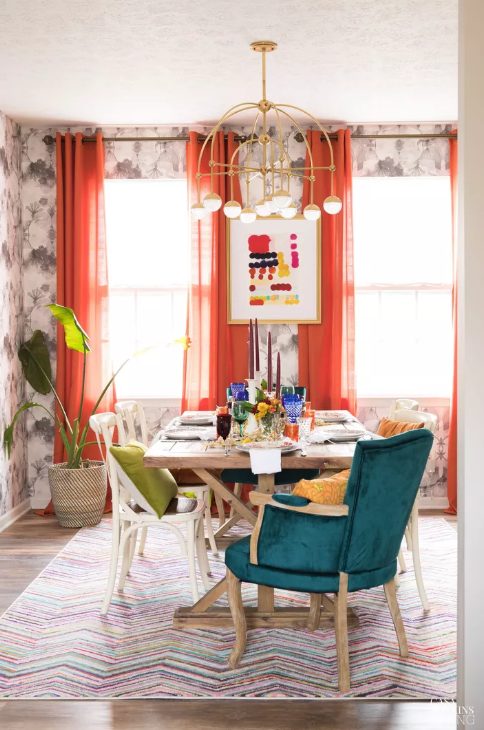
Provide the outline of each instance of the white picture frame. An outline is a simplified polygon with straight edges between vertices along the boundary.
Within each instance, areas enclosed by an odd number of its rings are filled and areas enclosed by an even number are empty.
[[[260,323],[321,323],[321,221],[308,221],[301,214],[290,220],[277,216],[266,218],[259,217],[252,223],[247,224],[237,220],[227,220],[227,230],[228,324],[243,324],[256,317]]]

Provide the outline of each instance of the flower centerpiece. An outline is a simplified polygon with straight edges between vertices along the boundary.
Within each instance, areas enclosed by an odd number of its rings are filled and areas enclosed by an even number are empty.
[[[262,380],[260,386],[256,390],[256,394],[255,403],[245,401],[244,406],[255,418],[259,430],[259,434],[268,439],[278,439],[283,435],[285,411],[282,404],[281,400],[272,393],[267,392],[267,382]]]

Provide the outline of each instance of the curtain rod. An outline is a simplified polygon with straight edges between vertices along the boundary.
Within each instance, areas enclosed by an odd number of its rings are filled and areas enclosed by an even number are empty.
[[[351,139],[457,139],[457,132],[446,132],[444,133],[430,133],[426,134],[422,133],[384,134],[351,134]],[[181,141],[188,141],[189,137],[185,135],[179,136],[133,137],[104,137],[104,142],[158,142]],[[43,139],[44,143],[49,146],[55,144],[55,138],[50,135],[46,135]],[[240,142],[247,140],[247,136],[239,135],[235,137],[235,141]],[[83,139],[85,143],[95,142],[96,138],[90,136]],[[336,139],[337,135],[334,133],[329,133],[330,139]],[[199,141],[203,141],[206,137],[200,134]]]

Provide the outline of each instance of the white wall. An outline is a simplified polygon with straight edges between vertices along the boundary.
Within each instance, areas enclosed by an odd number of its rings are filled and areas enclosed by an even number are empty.
[[[459,478],[458,493],[459,531],[458,679],[458,705],[473,707],[475,715],[474,727],[484,728],[484,702],[483,679],[484,657],[484,572],[483,568],[484,540],[484,500],[483,467],[484,422],[483,417],[484,395],[484,284],[484,87],[482,74],[484,66],[484,3],[480,0],[460,0],[459,143],[459,247],[460,285],[459,308],[459,393],[458,442]],[[464,708],[458,719],[464,717]]]

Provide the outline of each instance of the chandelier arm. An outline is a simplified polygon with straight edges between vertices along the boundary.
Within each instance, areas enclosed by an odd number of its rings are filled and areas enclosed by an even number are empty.
[[[241,108],[235,108],[234,111],[228,111],[219,121],[216,126],[211,133],[212,136],[210,150],[210,166],[212,173],[214,169],[213,163],[214,165],[213,153],[215,140],[215,136],[218,130],[227,120],[236,115],[249,109],[257,108],[258,104],[249,103],[249,106]],[[254,130],[258,119],[260,114],[261,113],[257,112],[255,119],[253,130]],[[211,179],[211,192],[213,192],[213,176]]]
[[[258,111],[255,117],[254,122],[251,133],[248,139],[239,145],[239,151],[242,146],[248,145],[248,154],[246,160],[247,163],[251,163],[252,159],[252,154],[253,146],[256,140],[255,133],[257,125],[260,115],[260,111]],[[246,207],[250,207],[250,182],[248,172],[248,167],[244,165],[244,167],[247,171],[246,180]],[[265,56],[264,52],[262,55]]]
[[[285,188],[284,187],[283,179],[284,161],[287,157],[284,147],[283,140],[283,132],[281,119],[280,115],[280,111],[275,104],[273,107],[276,115],[277,124],[279,129],[279,137],[278,144],[280,148],[280,154],[279,158],[280,166],[280,173],[281,189]],[[290,192],[290,178],[287,174],[288,184],[288,192]]]
[[[234,107],[229,108],[216,124],[212,128],[205,139],[200,150],[197,169],[197,183],[198,203],[200,203],[200,174],[201,162],[204,151],[209,141],[211,140],[211,158],[213,158],[213,147],[215,135],[222,125],[231,117],[238,113],[252,109],[257,108],[258,104],[251,102],[244,102],[233,106]]]
[[[301,134],[304,140],[309,158],[310,162],[310,179],[309,177],[310,185],[310,203],[313,204],[314,190],[314,163],[312,152],[306,135],[302,129],[292,115],[283,108],[281,107],[285,105],[279,105],[279,111],[290,119],[297,129]]]
[[[334,195],[334,173],[335,169],[333,147],[328,133],[316,118],[305,110],[301,108],[294,105],[288,104],[281,104],[280,107],[290,108],[301,112],[307,116],[316,124],[320,131],[324,136],[329,148],[330,156],[330,185],[331,195]]]

